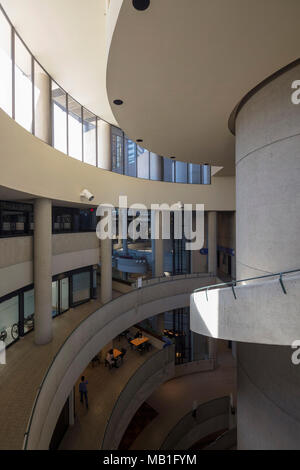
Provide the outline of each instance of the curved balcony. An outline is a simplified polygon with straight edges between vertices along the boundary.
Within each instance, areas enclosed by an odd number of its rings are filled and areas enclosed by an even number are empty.
[[[201,274],[176,278],[137,289],[116,298],[102,307],[98,300],[68,312],[54,320],[54,340],[42,348],[37,356],[33,339],[30,334],[7,351],[7,365],[0,368],[1,381],[5,381],[7,387],[0,394],[2,406],[1,411],[1,421],[6,423],[0,430],[0,438],[1,446],[6,449],[21,449],[26,426],[27,430],[24,448],[31,449],[48,448],[52,434],[61,410],[78,377],[90,361],[109,341],[134,324],[159,313],[177,308],[183,308],[189,304],[190,294],[197,286],[215,282],[215,278]],[[18,411],[17,419],[12,397],[18,400],[19,390],[22,395],[22,409]],[[32,369],[32,364],[36,364],[29,384],[26,378]],[[14,427],[15,418],[19,423],[18,433]],[[35,398],[36,390],[39,392]]]
[[[300,297],[300,270],[295,270],[252,278],[218,285],[197,290],[192,294],[190,304],[190,312],[191,330],[199,334],[211,337],[235,341],[276,345],[289,346],[300,337],[299,305]]]
[[[184,416],[170,432],[163,443],[161,447],[162,450],[185,450],[190,448],[200,440],[210,435],[229,429],[232,425],[233,420],[230,414],[230,397],[221,397],[199,405],[195,411],[190,412]]]
[[[139,408],[155,390],[160,385],[174,376],[175,372],[175,365],[174,361],[175,347],[172,345],[156,353],[138,369],[125,386],[118,398],[107,424],[101,450],[117,450],[121,440],[131,420],[134,415]]]

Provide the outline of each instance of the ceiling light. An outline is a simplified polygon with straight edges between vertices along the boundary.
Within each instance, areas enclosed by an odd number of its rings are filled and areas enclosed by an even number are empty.
[[[123,103],[124,102],[120,99],[117,99],[112,102],[116,105],[122,105]]]
[[[141,143],[139,142],[143,142],[143,139],[137,139],[136,142]]]
[[[138,11],[143,11],[147,9],[148,8],[150,4],[150,0],[133,0],[132,3],[135,9],[140,10]]]

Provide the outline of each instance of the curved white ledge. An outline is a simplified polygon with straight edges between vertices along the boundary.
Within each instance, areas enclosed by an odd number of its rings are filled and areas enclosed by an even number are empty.
[[[102,450],[117,450],[123,436],[132,418],[141,405],[146,401],[159,386],[168,380],[174,377],[175,371],[175,346],[173,345],[159,351],[149,359],[136,371],[120,394],[111,415],[106,428],[102,446]]]
[[[1,147],[0,170],[0,196],[7,194],[12,190],[12,198],[17,199],[19,194],[19,199],[43,197],[62,202],[66,202],[78,205],[82,204],[80,194],[83,188],[87,188],[96,196],[92,204],[109,203],[119,207],[119,194],[128,196],[128,204],[141,203],[150,208],[151,204],[159,204],[163,202],[173,204],[179,202],[193,204],[197,203],[205,205],[205,210],[235,210],[235,178],[212,178],[212,185],[197,185],[172,183],[152,181],[129,177],[97,168],[74,159],[58,151],[32,135],[11,119],[4,111],[0,110],[0,133]]]
[[[233,294],[232,287],[192,293],[190,304],[190,314],[191,330],[200,334],[211,337],[243,342],[290,346],[296,339],[300,338],[300,322],[299,313],[300,291],[300,274],[283,276],[283,282],[287,293],[285,295],[278,279],[252,283],[235,287],[236,300]]]
[[[83,321],[71,334],[57,353],[45,376],[38,393],[29,424],[25,449],[47,449],[60,412],[78,378],[94,356],[113,338],[129,327],[159,313],[177,308],[182,308],[188,305],[191,292],[197,287],[215,283],[215,278],[202,276],[196,277],[190,276],[184,279],[174,280],[159,283],[135,290],[112,301],[96,311]]]
[[[107,91],[112,110],[118,123],[132,139],[143,138],[145,147],[156,153],[166,156],[175,155],[178,160],[224,166],[223,174],[234,175],[234,138],[228,129],[228,120],[232,111],[247,93],[272,74],[299,58],[299,48],[300,32],[299,27],[300,3],[293,0],[255,0],[249,1],[231,0],[213,2],[205,0],[191,0],[187,3],[180,0],[151,0],[150,6],[146,11],[140,12],[134,9],[130,0],[122,2],[118,17],[114,16],[116,22],[110,46],[107,69]],[[115,106],[112,101],[117,98],[124,100],[124,106]]]
[[[192,411],[182,418],[170,432],[160,448],[163,450],[185,450],[191,448],[192,446],[203,438],[209,435],[230,428],[230,397],[221,397],[202,404],[197,407],[196,417],[193,417]]]

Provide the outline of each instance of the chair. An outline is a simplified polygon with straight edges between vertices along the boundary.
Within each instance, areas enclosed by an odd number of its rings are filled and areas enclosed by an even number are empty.
[[[121,351],[122,354],[120,356],[121,361],[123,362],[123,360],[126,354],[127,350],[124,348],[122,348]]]
[[[131,349],[133,349],[133,344],[130,342],[134,339],[130,337],[127,337],[127,341]]]
[[[141,353],[139,354],[143,354],[145,351],[145,343],[140,344],[137,348],[137,350]]]

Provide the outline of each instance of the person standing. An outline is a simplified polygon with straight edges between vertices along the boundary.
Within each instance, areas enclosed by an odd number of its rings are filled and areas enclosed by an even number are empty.
[[[85,401],[86,407],[88,410],[88,396],[87,387],[88,381],[86,381],[84,376],[82,376],[81,379],[81,381],[79,385],[80,399],[80,401],[83,405],[83,401]]]

